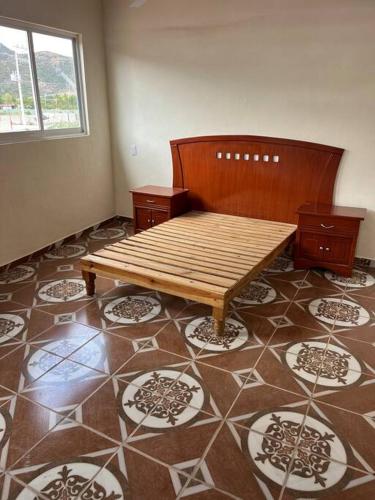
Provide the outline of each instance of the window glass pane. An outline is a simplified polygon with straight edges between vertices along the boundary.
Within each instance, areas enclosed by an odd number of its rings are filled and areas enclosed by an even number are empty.
[[[36,110],[34,91],[32,81],[30,60],[29,55],[27,33],[22,30],[0,26],[0,133],[9,132],[16,132],[28,130],[37,130],[39,127]]]
[[[37,33],[33,33],[33,41],[40,97],[44,126],[45,130],[54,129],[79,128],[81,127],[79,110],[73,46],[73,41],[70,39]]]

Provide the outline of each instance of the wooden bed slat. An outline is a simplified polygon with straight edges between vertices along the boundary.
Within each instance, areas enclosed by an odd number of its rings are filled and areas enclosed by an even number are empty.
[[[185,277],[186,278],[190,278],[205,283],[212,284],[224,287],[231,287],[236,283],[236,279],[231,279],[217,276],[210,273],[205,273],[193,270],[186,267],[171,265],[154,261],[155,260],[145,259],[133,256],[128,253],[121,253],[104,249],[105,250],[100,250],[94,253],[95,256],[106,258],[113,260],[138,266],[147,266],[147,269],[165,272],[172,275]]]
[[[130,245],[137,248],[146,249],[151,251],[162,252],[163,254],[175,256],[182,256],[190,260],[200,262],[217,264],[218,268],[225,268],[225,269],[237,272],[246,272],[248,268],[245,264],[240,264],[239,262],[235,262],[231,260],[221,259],[208,256],[207,252],[200,250],[194,249],[194,253],[190,250],[187,251],[185,246],[181,245],[171,245],[168,243],[152,243],[138,240],[134,242],[134,238],[120,241],[115,244],[117,245]]]
[[[150,235],[147,236],[147,241],[155,242],[155,244],[159,244],[159,242],[166,243],[172,245],[176,242],[176,246],[178,244],[191,251],[195,249],[206,252],[206,254],[210,255],[216,258],[222,258],[228,260],[234,259],[235,256],[237,256],[238,262],[242,265],[248,266],[257,261],[257,256],[253,257],[249,256],[241,255],[238,251],[234,253],[224,252],[217,250],[212,244],[210,247],[203,245],[196,245],[190,242],[185,242],[179,239],[177,244],[176,239],[162,237],[154,238]]]
[[[278,230],[271,233],[267,228],[267,230],[259,231],[255,228],[251,230],[236,230],[236,228],[224,226],[223,224],[216,224],[216,223],[208,225],[197,222],[195,223],[196,233],[203,232],[227,236],[234,237],[240,241],[248,242],[252,238],[256,237],[258,241],[277,241],[285,235],[285,231]],[[188,229],[192,226],[185,221],[179,221],[174,224],[174,227]]]
[[[241,249],[235,248],[229,251],[228,246],[222,245],[219,249],[217,243],[205,241],[200,241],[196,238],[194,241],[183,236],[177,237],[173,235],[159,232],[153,234],[154,228],[146,230],[148,234],[142,233],[138,234],[133,238],[143,238],[151,239],[154,241],[168,241],[172,244],[175,242],[183,243],[184,246],[194,248],[198,247],[210,252],[213,255],[231,257],[235,252],[240,255],[239,259],[244,262],[248,262],[248,260],[255,256],[256,257],[264,255],[268,251],[263,251],[263,249],[250,251],[251,250],[246,251]]]
[[[215,233],[211,233],[208,231],[200,231],[196,229],[194,235],[187,234],[187,229],[175,227],[159,229],[161,230],[157,234],[163,234],[167,233],[180,238],[185,238],[189,241],[194,241],[211,242],[217,245],[217,244],[221,243],[222,245],[229,244],[235,249],[240,251],[252,249],[268,250],[280,241],[280,239],[266,242],[262,239],[249,238],[247,242],[243,241],[239,241],[236,237],[229,238],[228,236]]]
[[[206,264],[202,265],[193,260],[177,256],[176,257],[168,256],[164,253],[160,253],[154,250],[145,250],[141,247],[139,245],[135,251],[130,244],[126,249],[126,255],[130,255],[137,257],[162,263],[180,266],[184,266],[188,265],[189,269],[213,274],[214,275],[229,278],[240,278],[242,275],[235,271],[231,272],[213,264],[209,265]],[[116,244],[106,247],[106,249],[124,254],[124,246]]]

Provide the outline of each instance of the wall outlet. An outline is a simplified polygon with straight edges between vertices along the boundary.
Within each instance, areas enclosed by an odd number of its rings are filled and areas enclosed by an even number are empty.
[[[131,144],[130,147],[130,152],[132,156],[137,156],[138,153],[137,146],[136,144]]]

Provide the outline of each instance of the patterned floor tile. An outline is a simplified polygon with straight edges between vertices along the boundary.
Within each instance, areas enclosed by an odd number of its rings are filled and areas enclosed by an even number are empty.
[[[307,342],[315,340],[321,342],[328,341],[329,336],[329,332],[316,331],[299,325],[286,325],[286,326],[277,328],[274,332],[271,338],[268,343],[268,347],[277,350],[284,351],[288,349],[291,342]]]
[[[215,487],[229,492],[237,497],[241,498],[264,499],[262,498],[276,499],[279,497],[283,483],[286,478],[286,472],[271,466],[263,474],[262,469],[262,463],[258,461],[250,454],[247,439],[249,432],[247,429],[230,427],[224,425],[213,442],[204,458],[205,463],[211,477],[210,483]],[[255,435],[251,440],[251,446],[261,446],[259,440],[264,439],[259,435]]]
[[[186,336],[186,330],[187,326],[183,323],[176,320],[169,322],[159,330],[156,336],[152,341],[153,346],[190,359],[194,359],[201,351],[201,344],[198,342],[194,343],[192,342],[188,342],[188,338]],[[145,336],[143,340],[148,340]]]
[[[291,470],[297,472],[301,465],[307,463],[306,472],[302,478],[293,473],[289,475],[282,497],[283,500],[305,496],[309,498],[324,497],[334,500],[339,500],[343,499],[348,500],[357,499],[365,500],[372,497],[375,485],[375,476],[371,474],[366,474],[360,471],[346,467],[339,463],[328,460],[325,457],[317,461],[316,456],[302,452],[300,457],[296,452],[296,457],[291,467]],[[315,462],[317,468],[322,470],[317,471],[313,470]],[[294,465],[297,461],[299,465]],[[308,475],[312,477],[305,477]]]
[[[129,359],[116,373],[116,377],[129,382],[132,382],[134,378],[138,377],[140,372],[150,372],[166,367],[174,367],[183,371],[189,366],[190,360],[166,351],[159,349],[148,349],[146,345],[145,348],[141,349],[136,355]]]
[[[21,480],[30,488],[38,492],[38,498],[48,499],[55,498],[88,498],[95,496],[106,498],[124,498],[122,493],[126,493],[126,482],[120,470],[111,464],[110,460],[117,448],[104,447],[111,443],[80,427],[63,431],[68,435],[75,438],[75,446],[70,445],[67,441],[56,446],[56,437],[58,433],[49,433],[28,455],[28,462],[24,459],[19,460],[9,472],[15,480]],[[28,498],[26,491],[20,488],[17,499],[22,500]],[[79,448],[87,450],[86,456],[81,456],[76,452]]]
[[[11,292],[11,300],[16,303],[21,305],[23,308],[32,306],[34,302],[36,288],[37,286],[37,281],[33,280],[22,285],[19,285],[16,289]]]
[[[323,458],[341,463],[366,473],[374,473],[375,469],[375,451],[372,443],[375,437],[375,428],[370,421],[366,419],[362,416],[342,409],[318,402],[314,400],[309,409],[303,428],[298,445],[299,449],[309,453],[314,452],[318,458]]]
[[[299,299],[292,302],[287,312],[286,316],[289,320],[289,324],[298,325],[307,328],[327,333],[332,330],[338,313],[338,308],[341,302],[342,296],[327,296],[320,298],[313,299],[309,298]]]
[[[258,375],[266,384],[275,386],[281,389],[300,394],[307,397],[312,395],[318,374],[318,369],[320,365],[314,366],[310,373],[306,376],[301,377],[301,370],[304,376],[304,371],[303,372],[305,361],[302,356],[298,357],[297,353],[292,350],[288,352],[269,348],[264,351],[254,367]]]
[[[125,447],[123,450],[125,464],[128,481],[128,489],[130,498],[149,500],[153,500],[157,498],[168,500],[174,500],[180,492],[185,484],[190,481],[191,477],[182,469],[180,473],[178,467],[167,467],[138,453],[133,448]],[[201,487],[189,492],[191,494],[202,494],[205,490]],[[140,476],[148,479],[143,481],[139,481]]]
[[[332,351],[338,351],[341,355],[341,360],[344,356],[348,359],[347,363],[350,363],[351,369],[366,373],[371,376],[375,376],[375,344],[368,344],[349,338],[331,335],[328,349]],[[355,362],[351,361],[355,359]]]
[[[375,342],[375,321],[369,321],[362,325],[357,325],[350,323],[346,326],[340,326],[336,324],[333,329],[333,333],[337,338],[341,337],[345,337],[360,341],[365,342],[372,344]]]
[[[128,439],[128,443],[134,449],[166,464],[171,466],[186,461],[201,457],[210,442],[211,438],[222,422],[202,412],[198,412],[191,408],[181,410],[181,416],[186,422],[178,426],[174,426],[170,423],[167,427],[163,420],[163,427],[154,428],[155,422],[160,425],[159,410],[158,405],[155,410],[146,419],[144,425],[142,424],[134,434]]]
[[[334,293],[332,292],[340,293],[344,292],[346,287],[346,281],[340,280],[342,279],[337,279],[337,275],[335,273],[321,269],[311,269],[308,273],[305,280],[307,282],[313,287],[326,289],[332,291],[327,293]]]
[[[0,293],[2,294],[9,293],[13,294],[20,290],[24,287],[31,282],[35,281],[37,275],[38,265],[39,264],[33,263],[26,262],[28,263],[20,264],[15,266],[11,266],[7,269],[0,272]]]
[[[37,498],[37,495],[41,493],[29,486],[28,486],[18,478],[16,478],[9,474],[6,474],[2,477],[0,477],[0,490],[2,493],[2,500],[22,499],[21,494],[22,493],[24,499],[32,499]],[[44,500],[45,497],[40,496],[40,500]]]
[[[297,291],[296,287],[292,283],[285,281],[275,280],[271,278],[264,277],[253,281],[241,291],[239,295],[233,299],[234,308],[241,311],[246,311],[252,314],[264,316],[283,315],[286,311],[290,303]]]
[[[11,391],[17,392],[34,383],[44,374],[60,363],[64,359],[59,356],[39,349],[28,344],[21,344],[9,353],[0,364],[0,384]]]
[[[1,446],[1,465],[4,470],[9,468],[42,439],[46,436],[52,426],[50,424],[52,414],[53,412],[53,421],[56,426],[64,417],[49,410],[20,397],[16,397],[9,400],[7,404],[2,406],[0,410],[3,431],[2,432],[5,437]]]
[[[139,388],[115,378],[111,378],[94,392],[81,404],[77,407],[78,413],[82,423],[98,432],[115,441],[119,444],[123,442],[135,431],[138,426],[138,422],[125,418],[124,405],[126,403],[124,394],[132,393],[136,393]],[[152,395],[151,391],[146,391],[150,406],[149,412],[160,398],[160,395]],[[146,413],[141,416],[146,417]],[[76,419],[73,415],[70,417]]]
[[[193,407],[219,417],[224,417],[232,405],[241,390],[244,379],[226,371],[215,368],[199,362],[192,362],[188,368],[184,371],[184,376],[189,376],[199,381],[198,386],[201,386],[204,396],[204,400],[202,404],[197,405],[194,398],[190,401],[186,401],[186,404]],[[225,386],[225,391],[221,390]]]
[[[138,324],[124,325],[112,324],[108,329],[107,327],[106,332],[128,340],[136,343],[140,342],[139,347],[146,338],[150,340],[165,328],[169,324],[169,320],[157,320],[157,321]]]
[[[76,407],[102,385],[109,378],[106,374],[70,360],[62,360],[38,379],[28,385],[20,391],[23,396],[32,401],[54,410],[68,406]]]

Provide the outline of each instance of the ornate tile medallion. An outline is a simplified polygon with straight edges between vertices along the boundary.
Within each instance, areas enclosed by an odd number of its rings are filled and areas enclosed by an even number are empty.
[[[54,248],[44,254],[46,258],[53,259],[65,259],[77,257],[84,254],[86,252],[86,248],[84,246],[80,245],[66,244],[68,245],[63,245]]]
[[[99,367],[104,357],[104,352],[98,342],[90,341],[82,347],[79,347],[83,344],[76,339],[70,339],[51,342],[43,346],[44,350],[40,349],[32,353],[25,361],[24,369],[31,378],[36,379],[43,375],[43,381],[47,383],[64,383],[84,378],[93,372],[92,368]],[[61,363],[57,357],[60,355]],[[70,356],[70,359],[62,359]]]
[[[368,322],[370,318],[369,313],[360,305],[352,301],[344,300],[337,298],[322,298],[313,300],[308,306],[310,312],[314,317],[320,321],[333,325],[348,327],[362,326]]]
[[[120,238],[125,236],[125,231],[121,229],[117,228],[101,228],[103,229],[98,229],[91,232],[90,232],[89,236],[91,239],[98,240],[107,240]]]
[[[223,352],[238,349],[244,345],[248,341],[249,337],[248,331],[246,327],[238,321],[231,318],[228,318],[225,322],[224,336],[218,336],[214,334],[213,323],[212,317],[208,316],[198,318],[192,321],[186,326],[184,334],[187,341],[195,347],[202,348],[205,350],[216,352]]]
[[[131,296],[121,297],[110,302],[105,306],[103,311],[104,315],[109,321],[124,324],[132,324],[147,321],[158,315],[161,311],[161,303],[156,299],[146,295],[133,295]]]
[[[352,277],[344,277],[332,272],[328,271],[325,272],[324,275],[328,280],[342,287],[357,288],[361,288],[373,286],[375,283],[375,279],[371,274],[361,271],[357,270],[353,270]]]
[[[249,285],[242,289],[240,295],[234,298],[234,301],[250,305],[256,305],[263,304],[271,302],[276,298],[277,294],[275,290],[270,286],[262,282],[258,281],[251,281]]]
[[[280,256],[276,258],[266,270],[266,272],[272,273],[289,272],[294,270],[293,262],[292,260],[285,257]]]
[[[86,296],[86,286],[84,280],[80,279],[64,279],[60,280],[54,281],[43,286],[39,289],[38,294],[39,298],[47,302],[57,303],[64,302],[68,302],[72,301],[77,300]]]
[[[199,379],[187,374],[173,369],[162,369],[145,373],[132,380],[132,385],[127,386],[119,395],[120,414],[124,419],[128,418],[138,425],[141,421],[143,426],[159,431],[177,427],[192,421],[203,407],[206,399],[206,395]]]
[[[92,499],[109,500],[123,500],[127,489],[126,482],[120,471],[108,464],[103,468],[93,459],[80,457],[74,460],[63,462],[57,465],[53,464],[46,466],[39,470],[33,480],[29,482],[29,486],[40,492],[46,498],[53,500],[66,500],[81,497],[80,493],[84,493],[82,497],[88,500]],[[16,500],[34,500],[30,495],[30,490],[23,489],[16,498]]]
[[[9,284],[21,282],[25,281],[31,278],[35,274],[35,270],[33,267],[25,265],[19,265],[15,267],[1,273],[0,276],[0,284]]]
[[[282,486],[289,468],[288,488],[298,493],[302,496],[315,495],[338,487],[343,488],[350,479],[347,465],[350,449],[346,441],[321,420],[307,416],[302,429],[303,414],[283,408],[272,411],[261,412],[254,415],[249,422],[250,431],[244,437],[242,443],[243,451],[249,456],[251,465],[256,474],[260,474],[268,483],[270,481]],[[333,459],[342,463],[332,462]]]
[[[25,326],[25,321],[21,316],[13,314],[6,314],[0,313],[0,344],[5,342],[16,336],[24,330]]]
[[[344,349],[338,346],[331,344],[328,345],[323,342],[313,341],[303,342],[290,344],[284,353],[285,361],[289,368],[299,377],[309,382],[313,383],[317,380],[318,384],[323,386],[337,388],[346,387],[355,384],[361,377],[362,371],[360,362],[354,356]]]
[[[12,423],[12,419],[8,411],[4,408],[0,408],[0,450],[3,448],[7,441],[9,437],[11,431]]]

